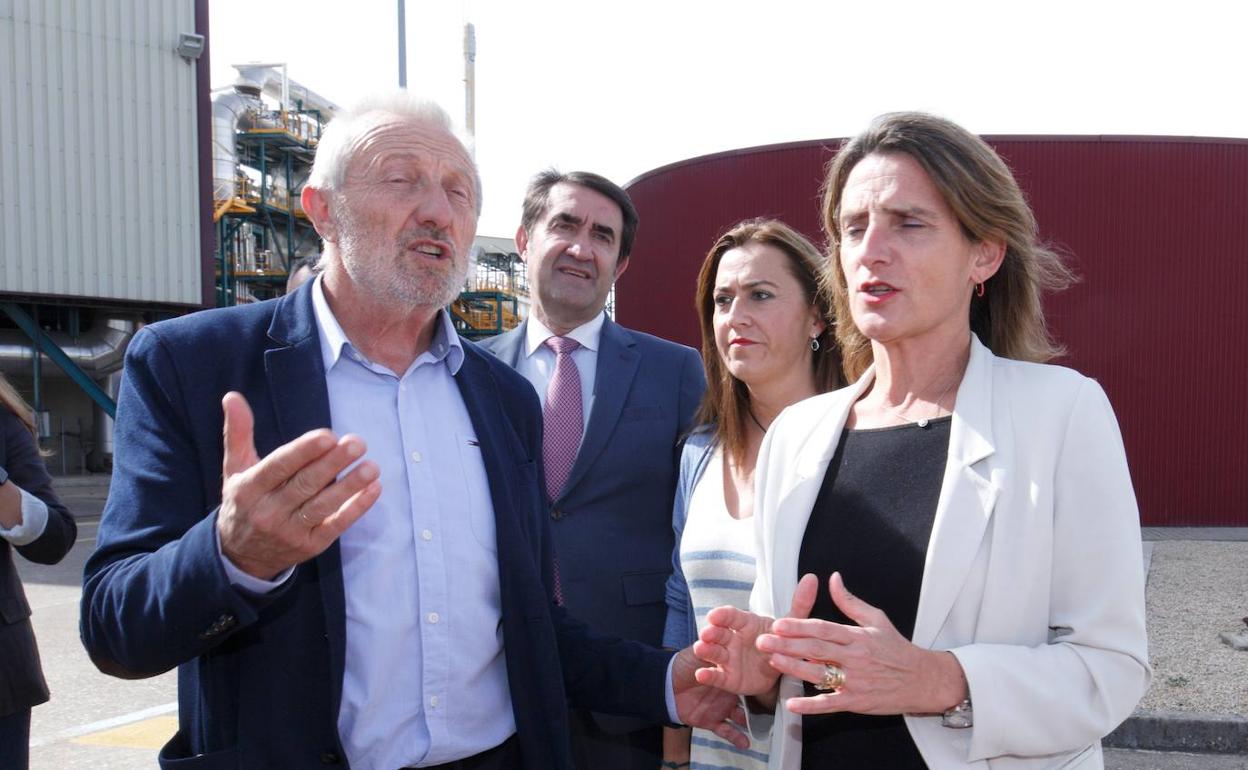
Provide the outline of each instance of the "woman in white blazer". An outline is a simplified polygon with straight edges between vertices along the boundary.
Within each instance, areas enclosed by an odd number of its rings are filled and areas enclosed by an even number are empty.
[[[699,671],[699,680],[777,703],[771,768],[1101,768],[1100,739],[1129,715],[1149,684],[1138,513],[1117,423],[1102,388],[1073,370],[1041,363],[1061,352],[1045,331],[1040,295],[1070,279],[1057,257],[1038,243],[1034,219],[1007,167],[983,141],[948,121],[917,113],[885,114],[844,146],[830,167],[824,193],[824,222],[837,266],[832,284],[849,387],[798,403],[781,414],[762,443],[755,481],[759,570],[748,612],[724,606],[712,611],[695,652],[715,666]]]

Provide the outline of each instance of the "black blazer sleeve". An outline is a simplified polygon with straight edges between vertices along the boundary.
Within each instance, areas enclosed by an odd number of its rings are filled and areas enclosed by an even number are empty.
[[[57,497],[52,488],[52,481],[33,437],[19,417],[7,409],[0,408],[0,432],[3,436],[2,448],[0,448],[0,464],[9,474],[9,482],[43,501],[48,509],[47,526],[42,535],[32,542],[15,548],[25,559],[42,564],[56,564],[67,554],[75,542],[77,531],[73,517]]]

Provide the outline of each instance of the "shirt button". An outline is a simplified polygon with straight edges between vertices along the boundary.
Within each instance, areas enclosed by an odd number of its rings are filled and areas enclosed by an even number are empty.
[[[422,462],[422,454],[418,451],[413,451],[411,455],[413,461],[417,463]]]
[[[433,536],[432,531],[428,529],[424,529],[421,533],[421,538],[426,541],[432,540]]]
[[[435,695],[430,697],[429,702],[430,708],[437,708],[439,704],[439,697]]]
[[[427,617],[429,623],[433,624],[437,624],[440,619],[438,612],[430,612]]]

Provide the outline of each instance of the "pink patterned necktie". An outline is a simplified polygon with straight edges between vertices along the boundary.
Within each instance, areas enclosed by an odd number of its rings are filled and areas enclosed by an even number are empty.
[[[571,354],[581,345],[573,339],[553,335],[543,343],[556,353],[556,366],[549,382],[543,413],[543,459],[546,475],[546,489],[548,497],[553,503],[568,478],[579,447],[583,431],[583,406],[579,371]],[[553,561],[553,592],[556,603],[562,607],[564,600],[558,558]]]
[[[580,345],[575,339],[553,336],[543,343],[557,354],[556,364],[549,383],[543,413],[544,434],[543,453],[548,498],[553,502],[567,480],[579,448],[583,431],[583,412],[580,373],[571,355]]]

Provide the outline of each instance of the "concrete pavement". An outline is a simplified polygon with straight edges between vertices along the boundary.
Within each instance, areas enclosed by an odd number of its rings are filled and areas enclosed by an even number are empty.
[[[94,517],[78,520],[79,534],[75,547],[59,565],[45,566],[17,560],[33,615],[33,623],[53,700],[33,709],[31,737],[31,770],[128,770],[154,766],[157,750],[176,730],[176,674],[172,672],[147,680],[126,681],[100,674],[87,657],[79,639],[78,625],[82,567],[94,547],[99,512]],[[67,488],[63,497],[76,513],[103,507],[98,493],[81,500]]]

